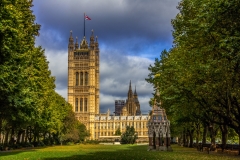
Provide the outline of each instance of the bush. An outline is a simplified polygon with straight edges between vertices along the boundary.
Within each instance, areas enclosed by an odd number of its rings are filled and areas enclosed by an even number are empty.
[[[122,134],[121,139],[121,144],[133,144],[135,143],[137,138],[138,138],[134,128],[133,126],[129,127],[131,126],[126,126],[126,131]]]
[[[87,140],[86,143],[91,144],[99,144],[99,141],[97,140]]]
[[[28,142],[24,142],[26,143],[21,143],[21,146],[24,147],[32,147],[32,144]]]
[[[67,142],[66,145],[74,145],[74,143],[72,142]]]

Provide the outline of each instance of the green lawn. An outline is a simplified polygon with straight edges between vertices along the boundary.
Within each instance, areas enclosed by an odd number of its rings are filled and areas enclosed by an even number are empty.
[[[192,159],[199,160],[206,160],[210,159],[215,160],[226,160],[239,159],[239,156],[229,156],[213,153],[207,154],[207,152],[199,152],[195,150],[197,149],[178,147],[180,146],[174,145],[172,147],[174,152],[167,152],[159,151],[161,152],[151,151],[147,151],[147,145],[86,145],[80,144],[82,145],[64,146],[58,146],[42,148],[26,149],[0,152],[0,160],[51,160],[58,159],[62,160],[77,159],[83,160],[87,159],[92,160],[96,159],[99,160],[117,159],[118,160],[152,160],[157,159],[162,160],[166,159],[167,160],[188,160]]]

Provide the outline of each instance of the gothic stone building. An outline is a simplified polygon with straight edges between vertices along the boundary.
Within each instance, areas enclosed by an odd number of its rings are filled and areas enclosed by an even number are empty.
[[[127,97],[126,102],[123,100],[116,100],[115,103],[115,115],[117,116],[122,115],[120,116],[135,115],[133,116],[137,115],[140,115],[141,113],[140,108],[140,104],[138,98],[137,91],[136,93],[136,88],[135,86],[135,91],[133,95],[131,84],[131,82],[130,80],[128,95],[128,99]]]
[[[81,123],[85,124],[91,135],[89,139],[95,139],[99,140],[104,139],[114,139],[119,136],[114,135],[115,132],[119,127],[121,132],[124,132],[126,126],[133,126],[138,134],[139,139],[144,141],[148,139],[148,135],[147,124],[149,117],[148,115],[141,115],[140,106],[137,95],[136,90],[133,94],[130,81],[128,95],[128,99],[123,107],[119,116],[111,115],[109,110],[107,113],[101,114],[99,112],[99,46],[96,36],[95,39],[93,31],[90,37],[90,44],[84,37],[79,46],[77,37],[75,44],[71,31],[70,35],[68,47],[68,101],[73,107],[76,117]]]

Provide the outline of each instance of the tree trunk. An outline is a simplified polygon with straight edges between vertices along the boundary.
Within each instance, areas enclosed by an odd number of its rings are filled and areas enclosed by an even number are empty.
[[[186,143],[185,147],[189,147],[189,135],[190,134],[186,133]]]
[[[13,145],[15,141],[14,136],[14,128],[12,126],[11,131],[10,141],[9,144],[12,145]]]
[[[7,145],[8,143],[9,130],[8,128],[5,135],[5,138],[4,145]]]
[[[184,128],[183,135],[183,146],[186,146],[186,132]]]
[[[24,142],[27,143],[28,141],[28,133],[26,128],[25,133],[25,138]]]
[[[192,148],[193,148],[193,135],[191,134],[189,134],[190,142],[189,143],[189,147]]]
[[[196,129],[197,127],[196,132],[196,147],[200,146],[199,145],[200,131],[200,124],[197,124],[197,125]]]
[[[21,128],[18,132],[17,136],[17,140],[16,143],[19,144],[20,142],[22,131],[22,130]]]
[[[204,125],[203,136],[202,140],[202,144],[206,144],[206,140],[208,129],[208,127],[205,123]]]
[[[38,130],[37,139],[38,145],[40,142],[40,137],[39,132]]]
[[[36,139],[37,137],[36,130],[34,130],[34,134],[33,141],[34,145],[36,145]]]
[[[221,125],[220,127],[222,135],[222,144],[221,149],[222,147],[222,153],[226,147],[228,136],[228,126],[226,125]]]
[[[193,148],[193,136],[194,130],[193,129],[188,131],[189,139],[190,140],[189,143],[189,147],[192,148]]]
[[[21,143],[24,143],[25,142],[26,130],[23,130],[22,136]]]
[[[182,136],[183,137],[182,133],[181,135],[178,139],[178,144],[181,145],[183,141],[183,140]]]
[[[5,136],[6,135],[2,134],[2,138],[1,142],[2,146],[4,144]]]
[[[214,124],[212,124],[211,128],[210,126],[210,131],[211,143],[214,147],[216,143],[217,142],[215,142],[218,129],[217,126],[216,128]]]
[[[239,130],[239,134],[238,132],[239,140],[239,150],[238,155],[240,155],[240,128]]]
[[[2,139],[3,139],[2,134],[2,118],[0,118],[0,144],[1,146],[3,142]]]
[[[212,125],[209,130],[210,132],[211,144],[214,145],[215,143],[215,137],[214,130],[214,126]]]

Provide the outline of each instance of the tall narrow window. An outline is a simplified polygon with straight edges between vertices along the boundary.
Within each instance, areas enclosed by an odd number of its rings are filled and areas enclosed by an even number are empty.
[[[85,85],[88,85],[88,72],[85,72]]]
[[[83,85],[83,72],[80,72],[80,85]]]
[[[76,86],[80,85],[79,84],[79,74],[80,73],[76,72]]]
[[[84,101],[84,111],[87,112],[87,108],[88,104],[87,98],[85,98]]]
[[[75,112],[78,112],[78,98],[76,98],[75,103]]]
[[[80,98],[80,112],[83,112],[83,98]]]

